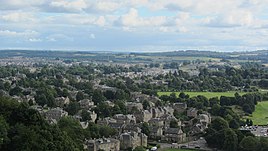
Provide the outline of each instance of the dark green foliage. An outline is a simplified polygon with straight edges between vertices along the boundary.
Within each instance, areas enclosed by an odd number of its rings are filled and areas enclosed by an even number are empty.
[[[86,110],[82,110],[81,114],[82,120],[83,121],[90,121],[91,119],[90,113]]]
[[[225,129],[224,135],[225,135],[224,141],[224,145],[223,148],[228,151],[236,151],[237,149],[238,143],[238,139],[236,134],[233,130],[229,128],[230,129]]]
[[[80,107],[78,103],[76,102],[70,102],[70,104],[66,107],[66,111],[69,113],[67,114],[74,115],[79,111]]]
[[[150,106],[149,101],[145,100],[142,102],[143,108],[144,110],[149,109]]]
[[[24,104],[19,104],[14,101],[7,98],[0,97],[0,102],[0,150],[11,151],[32,150],[45,151],[49,150],[54,151],[70,151],[77,150],[78,145],[74,141],[70,136],[63,132],[56,126],[52,126],[47,124],[36,110],[30,109],[28,105],[23,103]]]
[[[148,123],[144,122],[144,124],[143,122],[141,127],[142,133],[146,134],[148,137],[150,134],[150,128]]]
[[[96,104],[100,103],[105,101],[106,99],[100,90],[94,90],[92,98],[92,101]]]
[[[22,89],[19,87],[17,86],[13,88],[9,91],[9,94],[12,96],[17,95],[17,96],[21,94],[22,93]]]
[[[79,101],[85,99],[84,93],[80,91],[79,90],[76,96],[76,101]]]
[[[240,143],[239,146],[242,151],[259,151],[260,149],[260,143],[258,139],[259,138],[251,137],[253,136],[249,136],[244,138],[243,139]]]
[[[84,131],[81,126],[79,122],[75,119],[71,117],[63,117],[65,118],[61,118],[58,123],[59,128],[63,131],[67,133],[75,142],[79,147],[80,148],[82,148],[83,144],[83,140],[85,139],[85,135]]]
[[[178,122],[175,120],[171,120],[170,123],[170,128],[178,128]]]
[[[218,117],[212,121],[210,128],[215,129],[213,130],[219,131],[224,129],[229,128],[229,125],[227,121],[220,117]]]
[[[8,133],[9,127],[5,120],[1,115],[0,118],[0,148],[1,150],[1,145],[5,143],[7,140],[8,142]]]

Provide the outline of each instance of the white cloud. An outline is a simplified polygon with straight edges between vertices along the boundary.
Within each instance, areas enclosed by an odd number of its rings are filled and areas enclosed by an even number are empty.
[[[1,19],[5,21],[14,22],[34,22],[35,20],[35,19],[32,13],[18,12],[8,12],[10,13],[6,13],[0,16],[0,20]]]
[[[58,0],[54,1],[51,1],[49,5],[52,9],[55,9],[61,11],[78,12],[80,12],[84,10],[84,9],[88,7],[87,6],[86,2],[83,0],[65,1],[67,0]]]
[[[95,6],[95,9],[101,11],[109,12],[114,11],[120,7],[121,6],[120,3],[118,3],[110,1],[100,1],[102,2],[97,2]]]
[[[45,38],[45,39],[50,42],[70,42],[74,41],[74,38],[68,36],[64,34],[52,34],[48,36]]]
[[[124,26],[134,27],[143,26],[159,26],[165,24],[166,22],[167,21],[165,16],[160,16],[150,17],[144,18],[139,16],[138,11],[137,9],[131,8],[128,13],[122,16],[121,17],[119,22]]]
[[[0,10],[18,10],[33,9],[34,7],[38,7],[46,1],[44,0],[29,0],[25,1],[19,0],[0,0]]]
[[[6,30],[0,30],[0,36],[9,37],[34,37],[39,35],[39,33],[35,31],[28,30],[21,32]]]
[[[100,16],[95,22],[96,25],[103,26],[105,25],[106,21],[104,16]]]
[[[38,38],[32,38],[28,39],[30,42],[42,42],[42,39]]]
[[[159,44],[158,39],[156,35],[164,36],[165,45],[176,45],[191,46],[194,40],[196,46],[211,48],[226,45],[249,45],[249,47],[260,45],[265,46],[267,36],[265,34],[268,28],[267,12],[268,4],[268,0],[225,0],[221,1],[209,0],[29,0],[25,1],[19,0],[0,0],[0,38],[6,40],[5,38],[23,42],[27,41],[32,42],[48,43],[59,47],[72,44],[76,47],[81,44],[85,47],[89,45],[87,39],[92,38],[90,45],[96,43],[102,43],[101,39],[112,41],[118,38],[123,40],[135,35],[135,39],[141,39],[141,46]],[[131,40],[133,43],[126,41],[129,45],[136,45],[136,40]],[[88,38],[82,36],[84,31],[89,33]],[[96,33],[101,33],[105,36],[94,37]],[[106,37],[110,34],[113,35],[110,39]],[[179,38],[180,44],[176,43]],[[244,33],[251,33],[249,36]],[[132,34],[127,33],[132,31]]]
[[[234,10],[222,15],[214,17],[209,17],[204,20],[205,24],[207,24],[207,25],[221,28],[222,27],[234,27],[238,26],[251,27],[257,27],[261,26],[261,22],[258,19],[254,18],[254,17],[251,11],[241,10]]]

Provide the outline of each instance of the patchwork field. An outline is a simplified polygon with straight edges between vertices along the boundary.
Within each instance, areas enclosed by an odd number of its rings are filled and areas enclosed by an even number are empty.
[[[256,125],[267,125],[268,121],[268,101],[263,101],[265,102],[259,102],[256,106],[255,110],[252,115],[251,117],[246,117],[252,120],[255,126]]]
[[[232,91],[228,92],[183,92],[186,94],[190,95],[190,97],[199,96],[197,95],[202,95],[208,98],[216,97],[225,96],[231,97],[235,95],[233,94],[237,93],[235,91]],[[164,95],[169,95],[173,92],[158,92],[158,94],[159,96]],[[245,94],[245,92],[239,92],[240,96],[241,95]],[[179,96],[180,92],[176,92],[175,92],[177,96],[178,94]]]

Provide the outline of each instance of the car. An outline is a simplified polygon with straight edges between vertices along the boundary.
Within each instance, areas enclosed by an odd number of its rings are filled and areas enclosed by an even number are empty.
[[[182,145],[179,147],[183,149],[184,148],[188,148],[188,146],[186,145]]]
[[[199,149],[202,148],[198,145],[195,146],[196,149]]]

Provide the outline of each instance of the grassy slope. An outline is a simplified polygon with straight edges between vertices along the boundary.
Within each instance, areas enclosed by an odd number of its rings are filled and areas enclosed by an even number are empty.
[[[252,119],[252,120],[255,125],[264,125],[268,123],[268,101],[263,101],[265,102],[259,102],[255,109],[255,112],[253,112],[252,117],[247,117],[251,119]]]
[[[235,95],[233,94],[237,93],[235,91],[231,91],[229,92],[183,92],[185,93],[189,95],[190,95],[190,97],[201,95],[202,95],[208,98],[217,97],[223,96],[227,96],[231,97]],[[158,94],[159,96],[164,95],[169,95],[173,92],[158,92]],[[240,92],[242,93],[238,93],[241,95],[245,94],[244,92]],[[181,93],[179,92],[175,92],[177,95]]]

